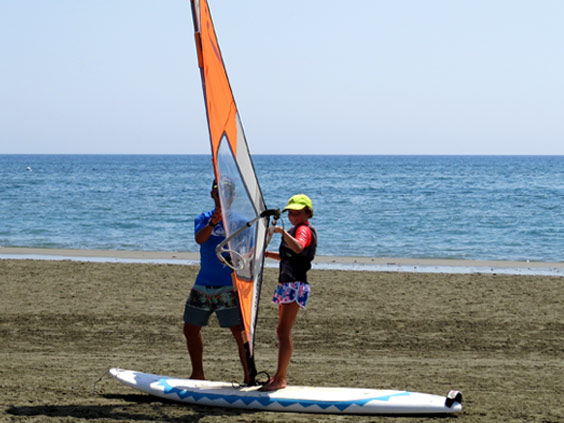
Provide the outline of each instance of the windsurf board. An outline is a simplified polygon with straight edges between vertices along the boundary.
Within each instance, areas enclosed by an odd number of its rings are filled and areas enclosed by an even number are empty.
[[[299,412],[305,413],[409,415],[418,414],[448,414],[462,411],[462,393],[453,390],[446,396],[406,391],[351,388],[291,386],[276,391],[266,392],[259,391],[260,386],[238,387],[233,383],[225,382],[184,379],[115,368],[108,370],[115,379],[128,386],[151,395],[171,400],[197,405],[255,410]]]

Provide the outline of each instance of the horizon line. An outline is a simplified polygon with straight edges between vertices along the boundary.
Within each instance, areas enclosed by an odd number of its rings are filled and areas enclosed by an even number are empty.
[[[365,154],[357,153],[307,153],[303,154],[287,153],[255,153],[251,156],[347,156],[354,157],[363,156],[386,157],[395,157],[399,156],[410,157],[418,156],[451,157],[563,157],[564,153],[542,153],[510,153],[506,154],[498,153],[471,153],[467,154],[459,153],[369,153]],[[0,153],[0,156],[210,156],[212,153]]]

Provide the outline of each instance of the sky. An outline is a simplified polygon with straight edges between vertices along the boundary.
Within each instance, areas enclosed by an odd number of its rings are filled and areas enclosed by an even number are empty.
[[[529,154],[564,155],[564,2],[560,0],[308,0],[296,1],[252,0],[210,0],[210,9],[251,154]],[[209,142],[199,70],[197,65],[189,0],[0,0],[0,154],[209,154]]]

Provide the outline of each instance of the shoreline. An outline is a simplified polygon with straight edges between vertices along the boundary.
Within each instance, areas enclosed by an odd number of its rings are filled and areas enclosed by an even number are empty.
[[[384,257],[321,256],[317,256],[313,263],[313,269],[330,270],[349,270],[386,272],[445,273],[461,274],[480,273],[556,276],[564,276],[564,262],[531,262],[480,260],[441,259],[388,258]],[[173,252],[109,250],[56,249],[42,248],[10,247],[0,247],[0,259],[35,260],[63,260],[97,262],[151,263],[166,264],[199,265],[199,252]],[[276,261],[271,260],[265,260],[265,267],[277,267]]]

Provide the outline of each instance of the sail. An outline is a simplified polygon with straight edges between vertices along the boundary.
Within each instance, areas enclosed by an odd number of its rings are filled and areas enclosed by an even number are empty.
[[[218,184],[224,224],[232,266],[235,270],[233,278],[235,288],[238,294],[245,333],[250,355],[254,355],[254,340],[266,241],[268,218],[262,216],[266,208],[249,151],[238,111],[234,100],[216,36],[208,5],[206,0],[191,0],[199,67],[201,73],[210,137],[213,163],[216,180]]]

